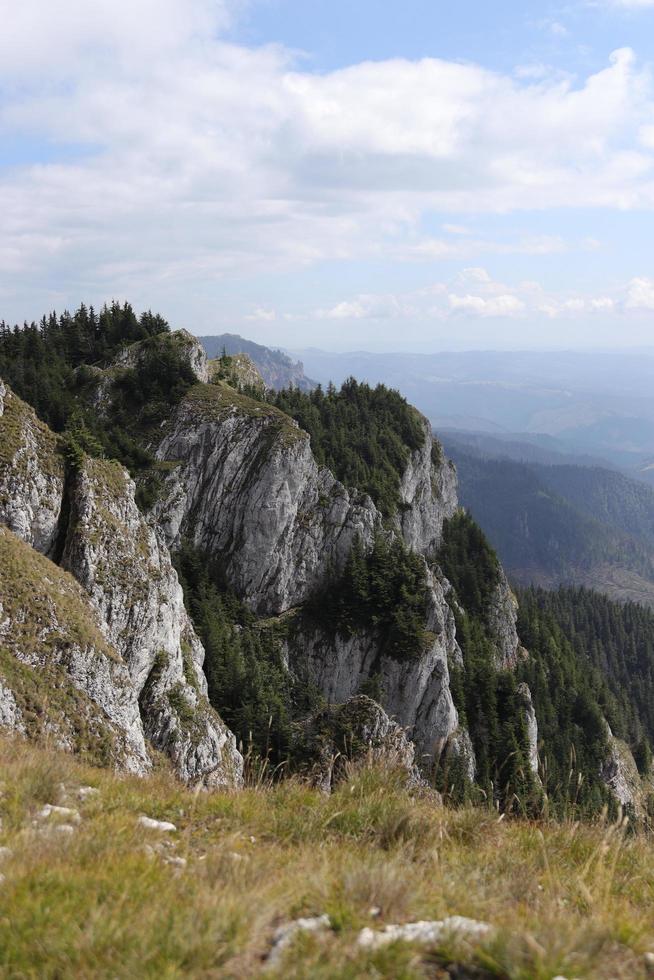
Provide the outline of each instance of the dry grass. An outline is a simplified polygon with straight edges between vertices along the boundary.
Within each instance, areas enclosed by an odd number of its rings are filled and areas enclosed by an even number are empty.
[[[81,766],[71,757],[13,741],[0,741],[0,843],[13,852],[1,862],[5,879],[0,888],[0,974],[12,978],[244,977],[260,974],[275,926],[302,915],[329,914],[334,929],[324,935],[298,937],[273,975],[288,978],[342,978],[505,977],[538,980],[555,977],[629,978],[645,976],[643,954],[654,949],[654,850],[650,842],[618,827],[544,824],[504,820],[485,810],[442,810],[429,797],[406,793],[397,774],[361,768],[329,798],[297,782],[251,788],[237,793],[194,793],[180,787],[164,770],[143,781]],[[498,928],[495,938],[479,951],[426,950],[399,943],[377,952],[359,950],[355,941],[361,927],[441,917],[455,913],[489,921]],[[47,802],[78,806],[82,819],[74,833],[43,833],[32,825],[39,808]],[[175,822],[178,832],[164,835],[138,827],[140,814]],[[98,794],[78,801],[77,789],[83,785],[97,786]],[[166,862],[171,856],[186,859],[186,866]]]

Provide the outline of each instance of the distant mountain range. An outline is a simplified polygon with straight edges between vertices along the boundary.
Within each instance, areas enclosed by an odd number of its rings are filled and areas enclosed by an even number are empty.
[[[323,384],[330,380],[339,385],[349,374],[372,383],[382,382],[398,389],[429,418],[437,432],[446,429],[487,432],[496,436],[543,444],[543,440],[552,439],[551,448],[564,453],[597,457],[648,482],[654,482],[654,350],[635,351],[583,352],[474,352],[423,354],[380,354],[365,352],[336,354],[313,350],[298,351],[309,374]]]
[[[584,585],[615,598],[654,605],[654,490],[616,470],[594,465],[571,465],[568,458],[551,451],[482,435],[440,433],[446,452],[456,462],[460,484],[460,498],[485,531],[513,580],[520,584],[538,584],[550,587],[560,584]],[[529,457],[516,458],[521,451]]]
[[[224,351],[229,355],[245,353],[249,356],[259,371],[266,385],[277,390],[292,386],[307,392],[316,386],[316,382],[306,377],[302,363],[291,358],[280,350],[272,349],[245,339],[235,334],[226,333],[215,336],[198,337],[210,359],[219,356]]]

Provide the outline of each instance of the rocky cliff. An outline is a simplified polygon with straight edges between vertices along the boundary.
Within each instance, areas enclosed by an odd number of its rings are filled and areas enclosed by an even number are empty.
[[[364,541],[370,540],[381,519],[368,497],[351,493],[326,470],[318,467],[312,455],[307,435],[289,418],[269,405],[246,398],[224,383],[193,388],[178,406],[156,453],[159,460],[178,464],[168,477],[162,499],[155,508],[155,516],[173,550],[186,538],[219,562],[229,583],[255,612],[272,616],[303,602],[322,582],[329,567],[342,567],[357,533]]]
[[[223,382],[191,389],[175,411],[156,453],[159,460],[176,466],[167,478],[164,494],[154,512],[171,548],[176,549],[185,538],[218,560],[230,584],[257,614],[274,615],[300,604],[343,567],[356,535],[368,547],[385,522],[369,497],[343,486],[326,468],[317,466],[307,436],[290,418],[271,406],[245,397]],[[439,545],[443,522],[456,508],[456,477],[449,463],[437,468],[433,463],[431,431],[424,421],[424,446],[412,455],[401,482],[402,508],[392,524],[413,550],[432,557]]]
[[[204,653],[184,607],[181,589],[164,542],[136,508],[133,483],[119,464],[86,458],[78,471],[66,474],[55,436],[37,420],[32,410],[3,385],[1,390],[0,443],[3,449],[0,471],[0,520],[35,549],[53,554],[85,590],[83,603],[78,586],[76,606],[83,604],[88,622],[95,622],[95,642],[74,646],[63,639],[57,647],[45,642],[36,661],[24,624],[43,621],[37,605],[40,589],[49,596],[51,576],[64,574],[53,565],[29,562],[30,548],[23,556],[23,566],[29,567],[34,599],[19,610],[15,604],[5,620],[1,639],[6,670],[13,659],[44,671],[59,670],[66,649],[68,675],[104,710],[111,726],[115,713],[110,699],[115,696],[137,714],[122,726],[142,746],[126,756],[128,763],[135,752],[143,769],[149,765],[143,742],[144,733],[151,744],[167,753],[181,778],[211,784],[239,782],[242,764],[234,739],[208,703],[202,665]],[[3,681],[4,718],[16,713],[11,698],[17,695],[8,677]],[[56,609],[45,617],[44,638],[60,629],[63,622]],[[11,587],[6,579],[0,598]],[[111,679],[107,673],[109,661],[114,665]],[[11,564],[6,573],[17,571]]]
[[[494,640],[496,653],[495,662],[499,669],[514,669],[520,657],[528,654],[521,648],[516,626],[517,620],[518,602],[510,587],[504,571],[500,568],[498,582],[494,589],[488,612],[488,626]]]
[[[428,571],[429,597],[426,619],[428,646],[416,656],[400,660],[382,652],[384,637],[374,630],[360,632],[348,637],[314,625],[310,619],[300,616],[285,643],[290,666],[318,688],[329,703],[342,703],[374,685],[375,696],[388,714],[404,728],[416,746],[418,763],[426,768],[438,757],[452,734],[458,729],[459,721],[449,685],[449,662],[461,662],[461,652],[456,641],[454,617],[445,597],[442,583]]]
[[[72,572],[87,591],[100,617],[107,635],[128,666],[133,685],[142,705],[145,732],[152,744],[169,755],[182,778],[192,781],[200,779],[210,783],[231,782],[240,772],[241,761],[232,736],[209,705],[206,696],[206,682],[202,668],[205,653],[186,614],[182,592],[166,546],[139,511],[134,500],[135,486],[120,464],[87,458],[70,485],[70,518],[62,559],[63,566]]]
[[[56,437],[36,416],[32,409],[14,395],[0,378],[0,522],[8,527],[21,538],[42,553],[49,554],[54,550],[63,497],[64,479],[64,466],[62,456],[58,453]]]
[[[258,615],[275,616],[304,603],[339,574],[357,537],[366,550],[378,533],[400,534],[411,549],[433,560],[440,543],[443,521],[456,511],[456,476],[453,467],[433,450],[431,430],[423,419],[423,445],[411,455],[400,483],[401,506],[396,516],[386,522],[369,497],[343,486],[326,468],[317,466],[307,436],[291,419],[268,404],[246,398],[221,381],[192,389],[177,408],[156,451],[157,459],[173,466],[154,514],[173,550],[185,539],[214,559],[232,588]],[[307,623],[305,617],[285,641],[290,668],[305,675],[331,704],[354,697],[373,675],[381,682],[383,708],[411,733],[422,761],[435,759],[459,724],[449,687],[448,657],[461,657],[456,642],[454,620],[440,581],[425,568],[429,581],[429,602],[425,625],[432,639],[424,653],[409,663],[381,655],[381,636],[365,632],[346,639]],[[515,634],[515,610],[505,632]]]
[[[209,703],[202,645],[189,618],[171,556],[176,552],[190,608],[210,654],[211,698],[244,740],[253,716],[264,735],[257,748],[265,754],[269,706],[277,712],[275,752],[287,753],[291,725],[313,711],[303,730],[308,740],[323,722],[336,727],[362,708],[361,743],[380,751],[401,743],[425,772],[442,758],[494,794],[514,738],[534,774],[538,765],[538,718],[542,706],[541,740],[553,714],[516,634],[516,598],[476,524],[457,510],[456,474],[424,420],[396,393],[352,383],[340,392],[278,395],[275,402],[307,425],[314,443],[290,416],[273,406],[247,356],[223,357],[212,372],[197,341],[188,333],[152,333],[131,318],[123,334],[112,327],[95,348],[98,367],[84,364],[68,318],[63,318],[53,356],[72,347],[66,367],[72,388],[47,407],[54,425],[68,419],[68,435],[61,441],[0,381],[0,517],[7,565],[0,591],[0,724],[27,735],[51,733],[59,744],[143,773],[149,767],[148,746],[164,751],[183,780],[238,785],[243,765],[233,737]],[[601,778],[624,803],[637,779],[613,739]],[[97,458],[104,449],[106,455],[118,454],[140,482],[136,505],[135,485],[122,465]],[[316,459],[328,460],[346,482],[367,487],[377,500],[338,479]],[[18,385],[23,365],[4,354]],[[375,697],[372,722],[363,709]],[[26,579],[15,580],[19,568],[30,568]],[[536,700],[519,679],[532,682]],[[120,339],[145,338],[123,347]],[[25,394],[42,404],[30,385]]]
[[[381,760],[403,773],[409,785],[416,786],[422,782],[420,773],[415,763],[415,748],[403,728],[390,718],[378,703],[363,694],[340,704],[327,706],[295,726],[293,751],[301,761],[304,773],[310,777],[312,782],[327,792],[331,791],[339,780],[347,776],[349,763],[372,763]]]

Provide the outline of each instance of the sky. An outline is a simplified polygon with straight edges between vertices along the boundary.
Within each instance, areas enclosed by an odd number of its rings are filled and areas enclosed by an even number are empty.
[[[0,0],[0,318],[10,322],[38,319],[44,312],[119,299],[160,312],[174,325],[200,334],[235,332],[269,345],[302,348],[435,351],[464,349],[641,347],[654,345],[654,0],[499,0],[216,0]]]

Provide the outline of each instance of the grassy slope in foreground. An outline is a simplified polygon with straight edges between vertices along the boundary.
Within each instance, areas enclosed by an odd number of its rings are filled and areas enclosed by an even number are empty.
[[[275,926],[303,915],[328,914],[333,928],[321,936],[300,936],[268,976],[327,978],[503,977],[542,980],[558,975],[600,978],[644,976],[643,955],[654,947],[651,911],[654,853],[649,841],[615,828],[502,820],[489,811],[440,809],[428,796],[410,795],[391,772],[360,768],[330,797],[294,781],[232,793],[193,794],[163,772],[143,781],[81,766],[72,757],[14,741],[0,740],[2,781],[0,845],[12,850],[1,858],[4,877],[0,891],[0,974],[10,977],[242,977],[260,974]],[[498,936],[476,951],[458,952],[456,960],[478,968],[450,973],[440,967],[451,961],[452,949],[420,949],[399,943],[378,951],[360,950],[355,942],[361,927],[439,918],[460,913],[496,925]],[[32,822],[47,802],[78,807],[82,818],[73,833],[39,831]],[[165,834],[145,830],[136,823],[141,814],[175,823],[177,831]],[[77,789],[90,783],[98,792],[80,801]]]

